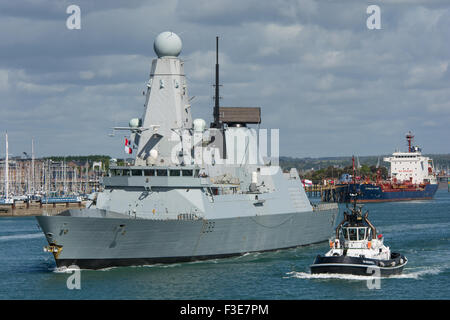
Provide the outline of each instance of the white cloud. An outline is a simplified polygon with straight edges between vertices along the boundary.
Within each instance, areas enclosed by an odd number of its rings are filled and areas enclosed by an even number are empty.
[[[94,78],[95,77],[95,73],[91,71],[80,71],[79,74],[81,79],[85,80],[89,80]]]
[[[33,94],[42,95],[46,95],[50,94],[61,93],[67,90],[68,87],[63,85],[41,85],[33,83],[28,82],[18,81],[15,85],[17,90],[20,92],[24,92]]]
[[[450,101],[445,101],[447,102],[437,103],[433,103],[429,105],[428,105],[426,109],[430,112],[434,114],[445,116],[446,115],[450,115]]]
[[[448,70],[449,62],[433,62],[435,63],[421,65],[417,65],[411,68],[409,72],[408,77],[405,82],[405,85],[409,87],[414,86],[420,86],[418,85],[426,86],[431,83],[441,80]]]

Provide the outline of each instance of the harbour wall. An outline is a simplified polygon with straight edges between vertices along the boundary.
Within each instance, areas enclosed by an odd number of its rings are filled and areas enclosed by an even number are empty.
[[[60,203],[46,204],[42,204],[38,202],[24,203],[16,203],[13,205],[0,205],[0,217],[23,216],[36,216],[46,214],[51,215],[55,215],[69,208],[84,208],[87,202],[83,201],[79,203]]]

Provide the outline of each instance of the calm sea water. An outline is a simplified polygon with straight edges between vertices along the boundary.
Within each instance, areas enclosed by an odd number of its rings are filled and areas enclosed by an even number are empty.
[[[395,251],[402,252],[410,260],[402,275],[380,279],[380,289],[368,289],[366,277],[332,275],[328,276],[311,276],[308,269],[315,256],[328,250],[328,243],[269,253],[249,254],[241,257],[190,263],[136,267],[113,268],[97,271],[81,270],[81,290],[68,290],[66,280],[73,274],[56,268],[52,256],[42,250],[46,242],[33,217],[21,218],[0,218],[0,299],[450,299],[450,194],[445,190],[438,190],[434,200],[390,203],[368,204],[364,207],[370,211],[369,218],[385,237],[385,242]]]

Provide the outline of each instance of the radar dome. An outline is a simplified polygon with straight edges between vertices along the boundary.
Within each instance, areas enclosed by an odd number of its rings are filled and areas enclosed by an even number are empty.
[[[205,130],[206,124],[205,120],[201,119],[195,119],[193,122],[194,131],[197,132],[203,132]]]
[[[133,128],[137,128],[138,127],[141,125],[141,119],[137,118],[134,118],[129,121],[129,127]]]
[[[156,159],[158,156],[158,151],[155,149],[151,149],[150,152],[150,157],[154,159]]]
[[[167,31],[161,33],[155,38],[154,45],[154,50],[159,58],[167,56],[172,57],[176,57],[180,54],[182,47],[182,42],[178,35],[172,32]]]

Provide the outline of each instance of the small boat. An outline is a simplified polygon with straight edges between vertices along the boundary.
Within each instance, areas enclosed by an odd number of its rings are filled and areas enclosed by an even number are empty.
[[[392,252],[389,247],[384,244],[384,239],[382,234],[377,234],[377,230],[368,219],[368,210],[362,215],[362,205],[356,205],[356,194],[351,194],[354,200],[353,208],[348,212],[344,212],[344,220],[337,226],[334,240],[330,240],[330,250],[324,255],[318,255],[310,268],[312,274],[324,273],[341,274],[385,276],[400,274],[407,263],[407,258],[400,253]]]

